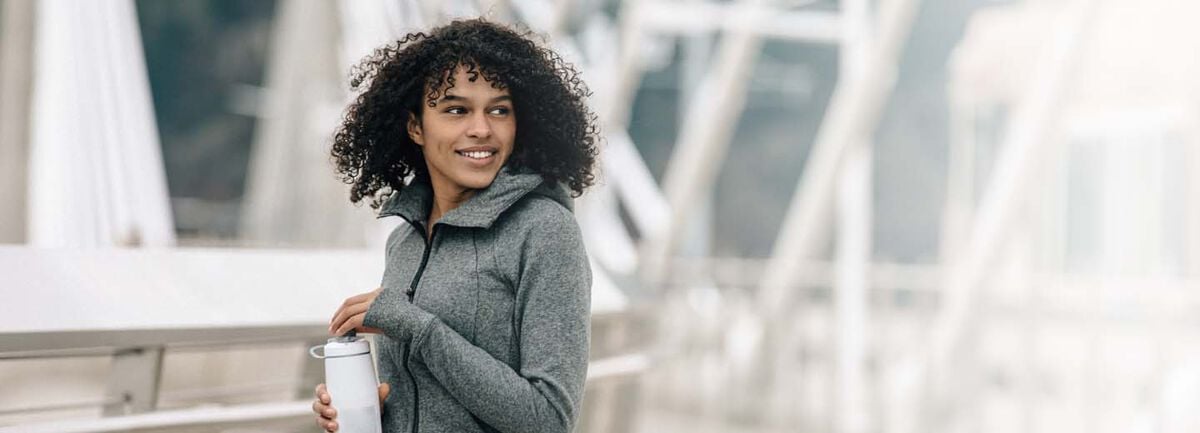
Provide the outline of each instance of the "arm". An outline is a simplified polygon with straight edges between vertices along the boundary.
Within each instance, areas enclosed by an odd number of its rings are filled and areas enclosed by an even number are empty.
[[[519,316],[520,368],[516,370],[474,345],[430,314],[409,303],[400,290],[384,290],[368,311],[364,323],[382,330],[392,338],[412,340],[411,356],[422,361],[454,397],[482,421],[504,432],[568,432],[573,429],[582,398],[588,359],[591,272],[578,228],[564,209],[562,217],[532,230],[521,250],[520,274],[517,284],[517,312]],[[399,310],[401,314],[380,314],[380,310],[392,312]]]

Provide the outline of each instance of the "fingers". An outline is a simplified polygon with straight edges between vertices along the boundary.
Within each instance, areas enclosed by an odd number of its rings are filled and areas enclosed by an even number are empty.
[[[338,428],[336,421],[336,410],[318,400],[313,402],[313,410],[317,415],[316,420],[316,424],[325,431],[332,432],[336,431]]]
[[[340,336],[353,329],[357,329],[361,328],[365,319],[365,312],[352,315],[345,319],[340,325],[336,325],[335,329],[332,331],[334,336]]]
[[[316,423],[323,431],[330,432],[336,432],[338,428],[337,422],[333,421],[324,419],[324,418],[319,417],[316,419]]]
[[[332,420],[336,418],[337,410],[330,406],[331,398],[329,394],[326,390],[325,384],[321,384],[317,385],[316,390],[317,400],[314,401],[312,406],[313,412],[317,414],[321,418]]]
[[[315,396],[317,397],[319,402],[326,405],[330,404],[331,400],[329,393],[327,392],[325,384],[322,383],[317,385],[315,392]]]
[[[331,324],[331,329],[334,335],[342,335],[349,330],[357,328],[361,326],[370,304],[366,302],[342,307],[338,312]]]
[[[323,417],[331,420],[336,418],[337,412],[333,407],[319,401],[314,401],[312,406],[313,412]]]
[[[378,390],[379,398],[381,406],[382,406],[390,392],[390,386],[387,382],[380,384]]]
[[[336,410],[330,406],[323,404],[318,401],[314,401],[312,408],[313,412],[318,415],[318,418],[329,420],[333,420],[336,419]]]
[[[369,292],[364,293],[347,298],[337,310],[331,320],[329,329],[332,334],[337,335],[341,335],[350,330],[360,328],[364,317],[358,317],[357,323],[352,325],[347,326],[346,322],[358,316],[363,316],[375,299],[383,289],[381,286]]]

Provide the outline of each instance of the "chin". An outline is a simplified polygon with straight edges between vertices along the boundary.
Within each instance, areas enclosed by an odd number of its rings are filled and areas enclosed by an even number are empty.
[[[493,171],[470,173],[466,173],[458,178],[459,184],[465,188],[478,190],[487,188],[495,179],[498,173],[498,169]]]

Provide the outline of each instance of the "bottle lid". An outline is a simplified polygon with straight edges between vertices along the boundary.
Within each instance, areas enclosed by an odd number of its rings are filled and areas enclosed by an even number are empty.
[[[329,358],[364,354],[370,352],[369,342],[364,337],[337,337],[328,339],[324,347],[324,357]]]

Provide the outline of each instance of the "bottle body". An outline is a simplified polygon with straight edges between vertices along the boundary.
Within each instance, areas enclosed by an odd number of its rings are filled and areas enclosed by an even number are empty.
[[[331,339],[324,347],[324,356],[313,355],[324,359],[326,387],[330,395],[332,405],[337,411],[336,419],[341,433],[382,433],[381,416],[378,394],[378,380],[367,341],[358,336],[350,339],[340,338]]]

